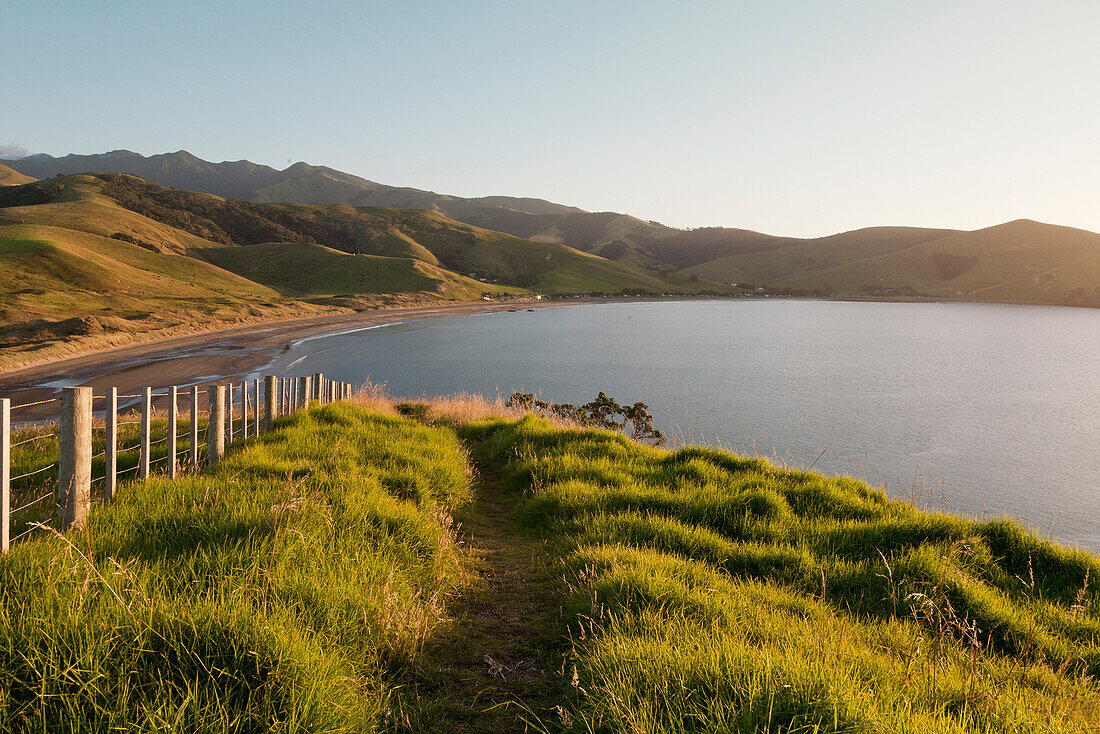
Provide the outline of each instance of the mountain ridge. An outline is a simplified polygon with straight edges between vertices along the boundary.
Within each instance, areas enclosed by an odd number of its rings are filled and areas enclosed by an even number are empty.
[[[43,153],[4,163],[19,174],[44,179],[59,173],[80,173],[97,170],[135,175],[161,185],[262,204],[291,203],[314,206],[382,207],[433,212],[461,223],[528,241],[562,245],[662,277],[680,272],[685,277],[797,295],[986,299],[993,292],[1012,302],[1100,306],[1100,235],[1025,219],[972,231],[939,228],[884,226],[867,227],[815,238],[784,237],[745,229],[712,227],[683,230],[616,212],[592,212],[531,197],[494,196],[465,198],[409,187],[388,186],[325,166],[297,162],[282,170],[245,160],[210,163],[184,150],[146,157],[125,149],[104,154],[55,157]],[[1035,257],[1036,249],[1069,257],[1073,267],[1061,267],[1049,257]],[[1021,221],[1034,223],[1032,227],[1003,227]],[[926,244],[944,240],[943,248]],[[1067,249],[1066,238],[1076,243]],[[1085,232],[1084,238],[1069,232]]]

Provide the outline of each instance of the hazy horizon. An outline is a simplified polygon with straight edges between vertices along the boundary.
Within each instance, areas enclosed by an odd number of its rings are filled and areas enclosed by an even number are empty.
[[[7,106],[0,113],[0,153],[94,154],[122,148],[149,155],[184,149],[207,161],[248,160],[282,169],[299,159],[384,183],[461,196],[532,196],[593,211],[616,211],[682,228],[725,226],[791,236],[818,236],[876,225],[977,229],[1022,218],[1099,231],[1099,105],[1100,71],[1092,45],[1100,7],[1075,0],[1044,8],[1021,2],[856,2],[827,7],[804,0],[779,7],[703,1],[674,11],[657,2],[590,6],[576,1],[537,6],[501,3],[313,4],[119,3],[110,15],[91,3],[4,8],[14,72],[5,81]]]

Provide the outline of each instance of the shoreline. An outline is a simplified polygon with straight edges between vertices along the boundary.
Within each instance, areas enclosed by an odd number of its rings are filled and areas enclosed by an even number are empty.
[[[43,400],[54,396],[61,386],[89,385],[99,391],[114,385],[124,392],[147,386],[187,385],[221,379],[240,378],[261,370],[294,344],[308,339],[346,331],[379,327],[389,323],[452,315],[463,315],[603,302],[610,299],[481,302],[381,309],[272,321],[170,337],[166,339],[142,342],[114,349],[90,352],[0,373],[0,395],[12,398],[13,404]],[[48,410],[25,409],[12,419],[21,421],[54,418]]]
[[[316,338],[374,328],[398,322],[454,315],[469,315],[553,307],[618,303],[705,300],[740,301],[765,301],[760,297],[709,296],[655,296],[558,298],[539,300],[479,301],[395,307],[257,322],[223,329],[205,330],[103,350],[96,350],[0,372],[0,396],[12,398],[13,404],[39,401],[55,396],[61,386],[90,385],[98,391],[113,385],[125,393],[144,386],[163,387],[173,384],[183,386],[217,380],[245,377],[263,369],[296,344]],[[1019,304],[928,299],[883,299],[877,298],[776,296],[767,300],[805,300],[843,302],[910,303],[960,303],[1032,306],[1056,304]],[[20,411],[19,422],[51,419],[54,411],[31,408]]]

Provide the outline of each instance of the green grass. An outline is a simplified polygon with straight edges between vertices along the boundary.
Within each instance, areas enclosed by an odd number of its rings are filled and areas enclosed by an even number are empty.
[[[467,467],[454,434],[401,419],[372,415],[347,405],[332,405],[282,420],[276,430],[233,450],[216,469],[173,481],[158,478],[127,486],[113,503],[94,507],[87,530],[63,538],[41,533],[0,559],[0,731],[112,731],[377,731],[393,713],[387,704],[407,662],[414,658],[441,613],[441,599],[462,577],[447,519],[449,508],[468,499]]]
[[[270,287],[287,296],[303,296],[408,292],[429,292],[441,298],[469,299],[478,297],[487,290],[521,293],[520,289],[487,285],[466,277],[457,275],[435,265],[405,257],[388,257],[373,255],[354,255],[318,245],[293,243],[276,243],[260,245],[208,248],[201,251],[201,256],[219,267]]]
[[[56,423],[50,422],[14,429],[11,438],[14,447],[12,451],[11,476],[16,477],[11,484],[13,511],[48,493],[51,497],[35,504],[26,510],[13,513],[11,531],[13,537],[30,528],[32,523],[53,521],[56,517],[56,506],[53,497],[57,483],[58,444]],[[116,468],[120,489],[136,481],[139,459],[140,429],[138,413],[120,414],[120,424],[117,430],[117,449]],[[104,497],[105,451],[105,427],[101,419],[92,426],[92,502],[97,502]],[[151,470],[155,473],[166,472],[168,448],[166,439],[168,420],[155,418],[151,424]],[[187,416],[177,421],[177,436],[176,459],[181,468],[188,466],[190,443],[190,422]],[[199,458],[201,467],[205,465],[206,417],[199,416]],[[240,424],[236,422],[234,433],[239,436]]]
[[[829,478],[707,448],[653,449],[608,432],[559,427],[541,418],[491,417],[508,411],[461,397],[447,405],[405,407],[412,420],[341,403],[286,417],[271,433],[235,447],[218,467],[172,481],[161,478],[124,484],[113,504],[95,504],[88,529],[63,538],[41,531],[0,559],[0,731],[296,731],[841,732],[1086,732],[1100,728],[1100,603],[1098,558],[1044,541],[1007,520],[977,520],[921,511],[851,478]],[[20,446],[16,472],[43,465],[54,456],[49,443]]]
[[[1006,520],[980,522],[919,511],[855,480],[778,469],[766,462],[697,447],[671,452],[647,448],[610,433],[569,431],[530,416],[518,422],[500,419],[471,424],[464,432],[480,462],[499,467],[509,488],[527,495],[519,511],[526,526],[544,534],[564,559],[572,589],[568,629],[574,642],[576,702],[565,716],[578,730],[615,732],[812,731],[986,732],[1083,731],[1100,724],[1096,676],[1100,671],[1100,617],[1095,582],[1100,566],[1095,557],[1042,541]]]

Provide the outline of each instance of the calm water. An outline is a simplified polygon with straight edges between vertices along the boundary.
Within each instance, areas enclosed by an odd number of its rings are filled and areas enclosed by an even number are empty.
[[[391,393],[411,396],[467,391],[493,395],[523,390],[557,402],[584,403],[602,390],[622,402],[646,401],[665,433],[780,458],[790,465],[807,466],[826,448],[815,469],[860,476],[900,497],[919,496],[936,507],[978,515],[1007,513],[1064,542],[1100,550],[1100,310],[961,304],[906,304],[755,300],[608,304],[416,321],[298,343],[276,366],[297,375],[320,371],[339,380],[386,382]]]

